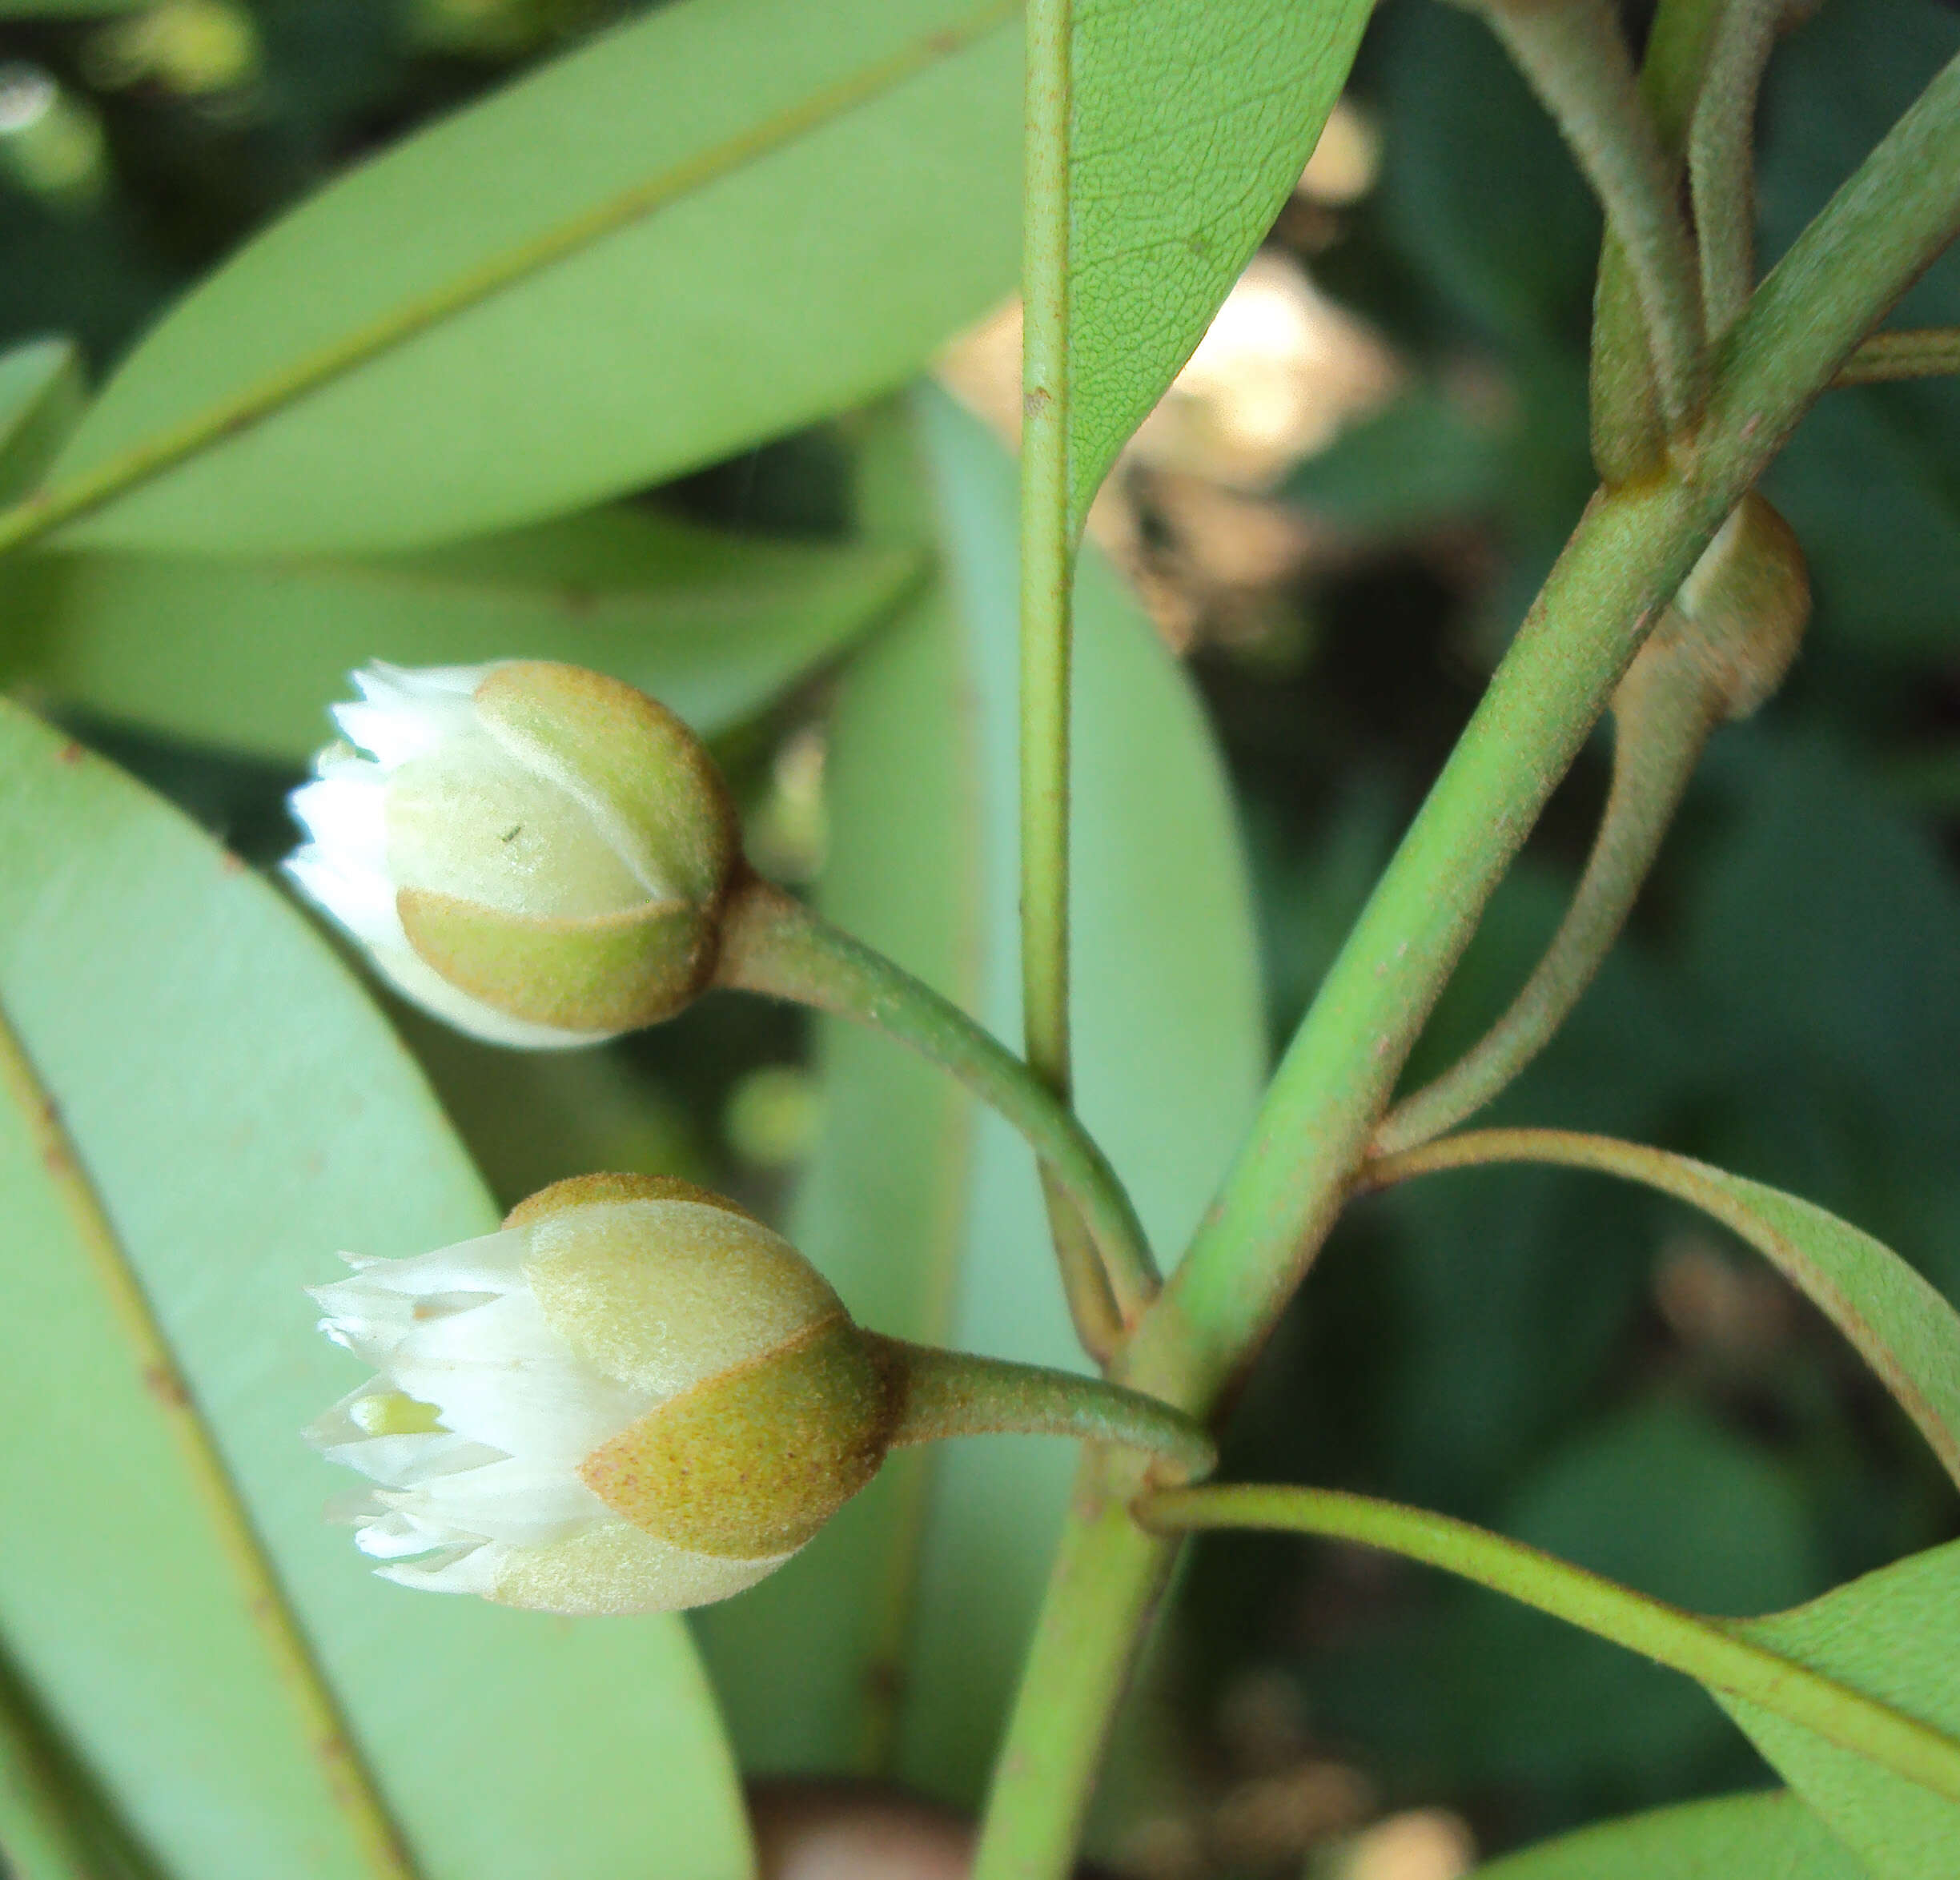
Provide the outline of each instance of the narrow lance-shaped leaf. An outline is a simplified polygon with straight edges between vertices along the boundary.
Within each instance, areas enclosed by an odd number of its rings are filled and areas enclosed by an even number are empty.
[[[1368,0],[1074,0],[1068,153],[1069,503],[1078,524],[1122,447],[1184,364],[1297,182],[1349,69],[1371,8]]]
[[[1722,1223],[1768,1259],[1838,1327],[1911,1418],[1956,1483],[1960,1483],[1960,1312],[1894,1251],[1819,1207],[1766,1186],[1667,1151],[1600,1136],[1540,1128],[1468,1131],[1372,1163],[1362,1179],[1372,1187],[1421,1173],[1507,1161],[1560,1164],[1620,1175],[1674,1196]]]
[[[300,1442],[299,1428],[360,1380],[359,1367],[314,1336],[301,1287],[334,1276],[336,1248],[401,1255],[484,1231],[495,1215],[416,1071],[356,983],[299,914],[155,797],[17,709],[0,707],[0,995],[32,1082],[0,1106],[1,1281],[12,1314],[35,1329],[0,1368],[0,1424],[32,1437],[0,1447],[0,1632],[70,1749],[165,1871],[215,1880],[368,1880],[375,1874],[336,1803],[341,1772],[306,1732],[171,1430],[187,1414],[203,1418],[355,1742],[428,1880],[520,1880],[550,1870],[625,1871],[654,1863],[678,1880],[741,1880],[749,1861],[738,1794],[709,1697],[677,1619],[571,1621],[409,1593],[377,1581],[323,1509],[343,1483]],[[169,1368],[146,1375],[98,1275],[124,1261],[163,1334]]]
[[[26,342],[0,356],[0,502],[12,501],[30,490],[82,415],[86,396],[78,351],[72,341],[59,337]]]
[[[67,539],[102,545],[241,553],[384,548],[456,538],[576,508],[738,449],[902,381],[947,337],[1010,290],[1017,254],[1018,10],[1010,0],[681,0],[600,37],[343,176],[258,238],[165,319],[117,372],[56,468],[54,493],[142,468],[127,494],[70,528]]]
[[[54,699],[177,737],[278,759],[303,760],[330,734],[325,707],[345,693],[347,672],[376,657],[409,665],[466,664],[514,656],[559,659],[610,671],[665,701],[707,736],[745,717],[888,613],[917,574],[917,558],[905,552],[747,540],[622,505],[448,548],[354,561],[250,563],[112,552],[30,555],[0,570],[10,623],[0,664],[10,680],[30,679]]]

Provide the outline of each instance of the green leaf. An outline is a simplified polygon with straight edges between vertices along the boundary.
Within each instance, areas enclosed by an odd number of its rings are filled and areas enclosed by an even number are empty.
[[[407,1056],[350,975],[294,910],[163,804],[12,707],[0,715],[0,999],[40,1083],[31,1107],[0,1108],[0,1184],[9,1226],[0,1256],[10,1312],[34,1329],[0,1370],[0,1420],[16,1436],[0,1449],[0,1624],[10,1654],[78,1757],[164,1869],[210,1880],[351,1880],[371,1873],[332,1798],[341,1778],[306,1737],[169,1428],[167,1380],[144,1378],[83,1247],[87,1236],[39,1105],[64,1121],[78,1175],[98,1199],[363,1755],[431,1880],[628,1870],[653,1861],[678,1880],[737,1880],[748,1861],[738,1797],[708,1693],[678,1621],[572,1621],[408,1594],[377,1581],[321,1509],[347,1483],[299,1443],[299,1426],[359,1380],[359,1367],[315,1336],[300,1287],[333,1275],[339,1247],[397,1255],[484,1231],[495,1219],[475,1176]]]
[[[1247,885],[1227,785],[1195,696],[1109,568],[1086,556],[1076,605],[1074,1015],[1082,1111],[1127,1183],[1156,1246],[1174,1255],[1196,1223],[1251,1111],[1264,1058]],[[887,1474],[787,1569],[749,1596],[704,1616],[705,1642],[746,1764],[773,1767],[884,1766],[933,1794],[970,1806],[984,1783],[1063,1508],[1074,1455],[1054,1440],[1006,1439],[946,1446],[922,1483]],[[917,403],[950,563],[950,584],[853,658],[833,731],[829,780],[833,849],[824,889],[825,910],[979,1014],[1002,1038],[1018,1037],[1014,470],[980,427],[935,392]],[[825,1028],[826,1131],[798,1208],[798,1240],[877,1329],[1079,1368],[1029,1156],[1018,1138],[883,1040]],[[911,1532],[908,1497],[923,1492],[924,1536]]]
[[[1475,1880],[1868,1880],[1865,1871],[1798,1801],[1785,1793],[1733,1796],[1697,1802],[1586,1829],[1477,1868]]]
[[[1615,1175],[1674,1196],[1719,1222],[1766,1257],[1838,1328],[1914,1423],[1956,1483],[1960,1483],[1960,1316],[1934,1287],[1890,1248],[1814,1204],[1684,1156],[1613,1139],[1559,1131],[1521,1129],[1466,1132],[1411,1152],[1411,1164],[1425,1170],[1518,1161],[1591,1168]]]
[[[86,398],[79,354],[73,342],[61,337],[28,341],[0,356],[0,502],[12,501],[31,490],[81,416]]]
[[[1960,1543],[1953,1543],[1883,1569],[1788,1613],[1748,1622],[1738,1628],[1746,1637],[1960,1740]],[[1960,1840],[1960,1805],[1823,1740],[1801,1726],[1717,1691],[1713,1693],[1794,1789],[1878,1880],[1950,1880]]]
[[[303,760],[331,735],[325,708],[346,693],[348,670],[377,656],[406,665],[470,663],[513,655],[559,659],[606,669],[656,695],[708,735],[747,715],[890,609],[916,573],[917,559],[902,552],[749,540],[621,506],[444,548],[348,562],[247,564],[112,552],[38,555],[20,559],[6,571],[10,613],[19,618],[25,643],[9,665],[58,700],[171,735],[279,759]]]
[[[1069,136],[1069,492],[1073,517],[1078,524],[1119,451],[1187,360],[1296,183],[1349,70],[1372,6],[1366,0],[1075,0],[1072,16],[1072,109]]]
[[[0,0],[0,18],[58,19],[102,15],[136,10],[151,0]]]
[[[337,181],[249,245],[158,327],[114,376],[58,465],[59,482],[108,472],[129,453],[159,452],[163,469],[68,532],[89,544],[263,553],[409,547],[570,511],[725,455],[902,381],[952,332],[1012,290],[1018,248],[1018,35],[1009,0],[681,0],[598,38]]]

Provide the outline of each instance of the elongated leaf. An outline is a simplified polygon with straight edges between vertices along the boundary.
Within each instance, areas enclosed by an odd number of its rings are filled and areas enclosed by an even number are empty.
[[[1506,1161],[1557,1163],[1610,1172],[1675,1196],[1717,1219],[1765,1256],[1839,1327],[1914,1422],[1954,1480],[1960,1484],[1960,1314],[1894,1251],[1823,1209],[1777,1190],[1680,1155],[1605,1137],[1548,1130],[1472,1131],[1414,1152],[1418,1167],[1438,1167]]]
[[[1083,1114],[1127,1182],[1157,1246],[1173,1257],[1198,1219],[1251,1108],[1264,1058],[1247,883],[1227,790],[1195,696],[1106,565],[1088,558],[1078,597],[1075,800],[1078,1081]],[[906,1529],[903,1483],[883,1482],[796,1561],[752,1595],[705,1616],[708,1649],[745,1760],[788,1766],[849,1766],[889,1740],[888,1767],[930,1792],[970,1806],[983,1784],[1060,1520],[1074,1459],[1069,1445],[1038,1438],[953,1444],[933,1457],[922,1543]],[[993,440],[937,392],[919,396],[920,427],[953,570],[950,589],[853,660],[833,737],[834,858],[824,891],[828,911],[975,1010],[1003,1038],[1018,1038],[1014,472]],[[871,1324],[1024,1359],[1078,1366],[1030,1157],[1018,1139],[879,1039],[825,1034],[829,1125],[799,1212],[801,1241]],[[779,1649],[821,1628],[821,1648]]]
[[[1698,1802],[1597,1826],[1477,1868],[1476,1880],[1866,1880],[1866,1872],[1799,1801],[1785,1794],[1759,1794]]]
[[[1746,1623],[1739,1629],[1756,1641],[1960,1740],[1960,1543],[1953,1543],[1873,1573],[1790,1612]],[[1960,1803],[1907,1781],[1758,1707],[1714,1693],[1796,1790],[1878,1880],[1949,1880],[1960,1845]]]
[[[167,1380],[143,1377],[98,1282],[40,1103],[51,1105],[159,1322],[360,1746],[431,1880],[658,1869],[679,1880],[735,1880],[747,1861],[733,1774],[682,1626],[670,1619],[572,1622],[409,1594],[375,1581],[321,1508],[345,1484],[299,1443],[299,1424],[359,1380],[359,1368],[315,1336],[299,1287],[334,1273],[338,1247],[396,1255],[483,1231],[493,1217],[479,1184],[408,1059],[349,975],[296,913],[155,798],[16,710],[0,717],[0,997],[42,1088],[32,1110],[0,1107],[0,1186],[9,1226],[0,1256],[15,1339],[0,1377],[0,1631],[56,1725],[167,1870],[209,1880],[352,1880],[370,1873],[332,1800],[339,1778],[309,1744],[166,1428]]]
[[[19,670],[58,699],[165,733],[273,757],[303,760],[329,734],[325,706],[345,694],[348,669],[378,656],[408,665],[468,663],[510,655],[561,659],[610,670],[660,697],[706,734],[745,716],[890,609],[914,571],[906,554],[752,541],[617,507],[451,548],[351,563],[255,564],[110,552],[35,556],[11,570],[10,612],[20,621]]]
[[[0,356],[0,501],[12,501],[32,488],[81,416],[86,397],[78,351],[71,341],[58,337],[26,342]]]
[[[1079,522],[1122,447],[1184,364],[1295,184],[1350,67],[1372,6],[1363,0],[1079,0],[1073,10],[1072,110],[1068,154],[1070,372],[1069,487],[1072,511]]]
[[[583,47],[336,183],[249,246],[167,319],[116,374],[58,467],[58,481],[79,476],[240,400],[291,391],[275,416],[208,437],[184,462],[69,532],[91,544],[267,552],[418,545],[563,512],[715,458],[903,380],[950,334],[1012,288],[1018,247],[1018,35],[1011,0],[680,0]]]

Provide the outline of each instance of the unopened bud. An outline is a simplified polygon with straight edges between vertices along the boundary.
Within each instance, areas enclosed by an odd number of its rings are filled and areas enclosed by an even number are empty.
[[[720,1600],[751,1585],[789,1558],[877,1471],[891,1436],[896,1397],[877,1343],[858,1331],[829,1285],[791,1245],[729,1201],[673,1179],[600,1175],[556,1183],[518,1207],[498,1233],[406,1260],[356,1259],[353,1277],[315,1290],[327,1332],[379,1372],[308,1430],[316,1446],[381,1484],[350,1510],[360,1547],[400,1584],[573,1614],[667,1610]]]
[[[320,753],[315,781],[295,793],[291,805],[312,839],[287,863],[293,880],[368,949],[376,965],[404,993],[460,1028],[496,1042],[542,1047],[590,1042],[671,1016],[698,993],[713,967],[717,921],[740,854],[732,809],[713,763],[695,736],[665,707],[621,682],[580,667],[514,660],[488,666],[409,670],[379,664],[354,677],[362,701],[334,708],[346,741]]]
[[[1747,493],[1711,541],[1623,680],[1621,707],[1659,679],[1687,675],[1701,686],[1713,718],[1741,719],[1750,715],[1779,689],[1798,650],[1811,610],[1806,563],[1793,531],[1765,498]]]

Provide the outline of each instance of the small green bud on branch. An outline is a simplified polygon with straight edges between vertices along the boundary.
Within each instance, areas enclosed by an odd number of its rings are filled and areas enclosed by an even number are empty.
[[[399,1584],[560,1613],[597,1614],[673,1609],[729,1597],[781,1566],[872,1477],[893,1446],[990,1432],[1057,1433],[1139,1447],[1165,1456],[1173,1476],[1187,1479],[1211,1466],[1210,1440],[1169,1405],[1098,1380],[910,1345],[859,1329],[832,1288],[793,1246],[733,1203],[677,1179],[600,1174],[558,1183],[519,1205],[497,1233],[404,1260],[349,1258],[353,1276],[314,1290],[327,1333],[377,1372],[306,1432],[324,1454],[363,1471],[378,1486],[347,1508],[359,1547]]]

